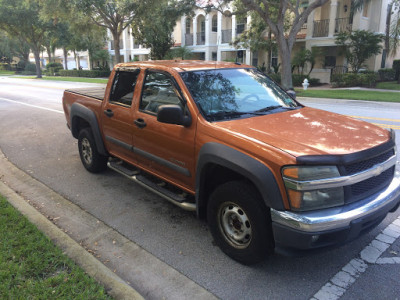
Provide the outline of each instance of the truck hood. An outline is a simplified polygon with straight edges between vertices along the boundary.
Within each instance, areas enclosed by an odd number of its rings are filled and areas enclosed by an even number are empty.
[[[388,141],[390,137],[389,131],[369,123],[341,115],[307,107],[300,109],[254,117],[213,123],[213,125],[229,131],[240,138],[249,139],[259,144],[266,144],[280,149],[296,157],[306,155],[339,155],[353,153],[377,146]]]

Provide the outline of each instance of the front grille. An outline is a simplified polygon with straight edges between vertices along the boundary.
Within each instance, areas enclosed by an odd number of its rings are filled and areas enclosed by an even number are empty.
[[[377,192],[385,187],[390,184],[394,176],[395,166],[383,172],[379,175],[370,178],[355,184],[349,186],[345,188],[346,199],[346,203],[351,203],[367,197]],[[350,175],[358,173],[372,168],[376,165],[384,162],[394,155],[394,149],[391,149],[372,158],[347,165],[343,166],[344,175]]]
[[[367,160],[362,161],[344,166],[347,175],[349,175],[361,172],[371,168],[376,165],[381,163],[387,160],[394,155],[394,149],[391,150],[386,152]]]

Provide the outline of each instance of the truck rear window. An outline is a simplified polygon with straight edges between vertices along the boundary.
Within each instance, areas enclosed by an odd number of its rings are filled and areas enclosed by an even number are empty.
[[[241,69],[218,69],[186,72],[180,73],[194,100],[207,120],[214,121],[237,117],[250,117],[256,115],[260,115],[282,111],[289,109],[294,109],[302,107],[274,82],[265,75],[255,69]]]
[[[131,106],[133,97],[134,90],[136,85],[137,78],[140,72],[140,69],[133,69],[135,70],[123,71],[117,71],[115,75],[113,84],[111,89],[110,98],[109,102]]]

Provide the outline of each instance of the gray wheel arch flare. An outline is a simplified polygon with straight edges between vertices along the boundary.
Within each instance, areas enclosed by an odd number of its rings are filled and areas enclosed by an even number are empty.
[[[203,145],[199,153],[196,170],[196,195],[197,213],[200,214],[200,210],[204,207],[208,200],[205,194],[204,189],[206,181],[205,175],[207,164],[213,164],[221,166],[233,171],[243,176],[253,183],[260,193],[263,200],[266,206],[278,210],[285,210],[281,194],[274,175],[268,167],[255,159],[237,150],[225,145],[213,142],[210,142]]]
[[[72,135],[76,138],[78,138],[80,127],[79,129],[79,125],[78,118],[85,120],[90,126],[95,140],[97,149],[99,153],[103,155],[108,155],[104,145],[99,126],[96,116],[94,112],[88,108],[78,103],[73,103],[71,107],[70,115],[71,121],[71,129]]]

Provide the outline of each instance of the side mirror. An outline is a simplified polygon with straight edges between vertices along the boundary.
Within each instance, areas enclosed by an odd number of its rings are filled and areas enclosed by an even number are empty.
[[[296,92],[293,90],[288,90],[286,91],[289,96],[293,99],[296,100]]]
[[[178,105],[161,105],[163,106],[159,106],[157,114],[157,121],[163,123],[181,125],[187,127],[191,125],[191,117],[189,116],[185,116],[182,108]]]

